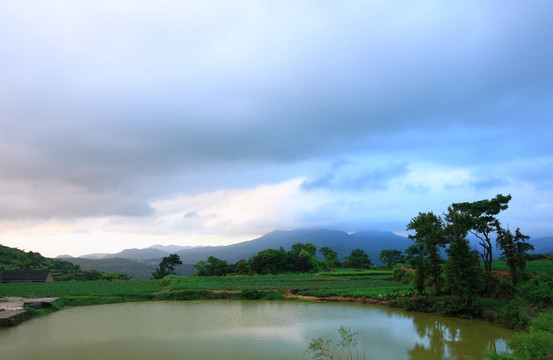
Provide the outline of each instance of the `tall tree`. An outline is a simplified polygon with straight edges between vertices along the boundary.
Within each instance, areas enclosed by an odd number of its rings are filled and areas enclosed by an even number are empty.
[[[337,252],[333,250],[329,247],[322,247],[318,250],[323,256],[324,260],[322,262],[323,268],[327,270],[331,270],[331,269],[339,264],[338,256]]]
[[[401,262],[404,260],[404,256],[402,252],[403,251],[391,249],[383,249],[380,253],[379,260],[389,268],[391,268],[396,264]]]
[[[456,296],[457,300],[454,303],[456,312],[473,315],[477,312],[477,307],[475,301],[477,295],[483,284],[479,259],[478,252],[470,247],[469,243],[466,237],[472,226],[472,218],[467,214],[457,212],[450,207],[446,218],[447,224],[444,232],[449,243],[449,247],[446,251],[449,256],[444,268],[445,276],[445,285],[449,293]]]
[[[160,279],[168,275],[175,274],[175,269],[178,265],[182,265],[182,262],[180,258],[177,254],[171,254],[168,256],[163,258],[159,265],[156,269],[151,275],[156,279]]]
[[[413,248],[411,251],[415,251],[418,267],[423,266],[430,276],[433,285],[439,295],[441,290],[440,278],[442,259],[440,248],[445,247],[447,241],[444,235],[444,224],[442,218],[437,216],[433,212],[425,213],[419,213],[419,215],[411,220],[406,229],[415,231],[415,235],[409,235],[409,238],[415,241],[418,246]],[[422,274],[424,273],[421,269],[418,273]]]
[[[504,257],[506,262],[509,267],[512,281],[515,286],[516,286],[518,280],[525,269],[527,256],[527,252],[534,249],[534,246],[527,242],[530,237],[522,234],[521,233],[519,228],[517,228],[514,236],[509,229],[502,229],[498,221],[496,223],[496,227],[497,235],[496,246],[502,251],[501,255]]]
[[[425,294],[425,281],[427,273],[425,258],[425,253],[423,245],[420,243],[416,243],[406,248],[406,257],[407,261],[411,266],[415,268],[415,275],[414,284],[415,288],[419,294]]]
[[[452,211],[463,213],[469,215],[472,219],[473,223],[470,232],[479,239],[479,243],[482,247],[481,257],[484,262],[486,272],[491,272],[492,260],[492,241],[491,234],[497,231],[495,224],[497,220],[496,216],[502,211],[508,209],[508,204],[511,199],[511,195],[506,196],[499,194],[491,200],[483,200],[472,202],[455,203],[451,205]]]

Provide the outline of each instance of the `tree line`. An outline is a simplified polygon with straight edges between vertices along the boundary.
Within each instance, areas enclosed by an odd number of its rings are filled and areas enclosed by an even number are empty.
[[[252,275],[257,274],[261,275],[272,274],[316,272],[323,270],[331,270],[338,267],[365,269],[371,268],[374,266],[368,254],[363,249],[355,249],[341,261],[336,251],[329,247],[322,247],[317,250],[316,246],[309,242],[292,244],[290,251],[285,251],[283,247],[276,249],[268,249],[262,250],[250,258],[241,260],[234,264],[210,255],[207,260],[198,262],[193,266],[196,270],[195,275],[202,276],[222,276],[230,274],[245,275]],[[163,258],[153,274],[153,278],[162,278],[167,275],[174,274],[176,266],[181,265],[182,261],[176,253]],[[318,252],[321,259],[316,256]]]

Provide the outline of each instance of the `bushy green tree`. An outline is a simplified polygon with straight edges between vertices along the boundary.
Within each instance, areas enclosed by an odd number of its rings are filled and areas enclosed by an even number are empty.
[[[339,265],[338,254],[333,250],[329,247],[322,247],[318,250],[323,256],[323,258],[322,265],[325,270],[331,270],[335,267]]]
[[[479,256],[477,251],[472,249],[466,237],[472,224],[472,219],[468,215],[457,212],[450,207],[446,219],[448,223],[445,229],[445,234],[450,245],[446,251],[448,255],[444,270],[445,274],[445,285],[449,294],[455,297],[448,311],[452,313],[470,315],[475,315],[478,311],[476,303],[476,298],[483,285],[483,279],[481,274],[480,261]]]
[[[171,254],[168,256],[163,258],[159,265],[156,269],[152,274],[153,278],[160,279],[166,276],[175,274],[175,269],[178,265],[182,265],[182,262],[180,258],[177,254]]]
[[[281,247],[280,249],[266,249],[261,251],[250,259],[250,267],[252,271],[258,274],[264,275],[265,274],[277,274],[286,272],[290,271],[290,265],[288,261],[288,256],[285,250]]]
[[[445,247],[447,241],[444,235],[444,224],[442,218],[437,216],[433,212],[423,213],[419,212],[418,216],[412,219],[407,226],[407,230],[411,230],[416,231],[414,235],[409,235],[410,239],[414,240],[417,245],[409,251],[415,256],[416,271],[420,274],[428,273],[431,279],[431,282],[439,295],[441,291],[441,285],[440,281],[441,267],[443,260],[440,249]]]
[[[221,276],[226,275],[229,269],[229,264],[225,261],[209,255],[205,268],[208,276]]]
[[[363,269],[372,268],[373,264],[367,253],[363,250],[359,248],[352,250],[351,254],[345,257],[345,265],[352,268]]]
[[[379,259],[386,267],[390,269],[395,265],[399,263],[404,261],[404,257],[403,252],[399,250],[389,249],[383,249],[380,253]]]
[[[516,230],[514,236],[509,229],[502,229],[498,221],[496,221],[496,230],[498,235],[496,241],[496,245],[501,252],[501,256],[504,257],[506,262],[509,267],[512,281],[516,287],[517,282],[522,275],[526,265],[527,252],[534,249],[533,245],[527,242],[530,237],[522,234],[518,228]]]
[[[485,272],[491,272],[492,266],[492,239],[492,235],[496,230],[497,215],[508,208],[508,204],[511,199],[511,195],[506,196],[499,194],[491,200],[483,200],[472,202],[455,203],[451,205],[453,211],[465,214],[471,217],[472,221],[470,232],[479,239],[479,243],[482,247],[481,257],[484,262]]]
[[[207,272],[206,267],[207,266],[206,261],[201,260],[199,261],[193,265],[196,270],[197,271],[193,274],[195,275],[200,276],[207,276]]]
[[[251,270],[250,265],[250,261],[248,260],[244,260],[242,259],[234,264],[233,267],[235,273],[241,275],[245,275],[250,274]]]
[[[307,242],[308,243],[297,243],[293,244],[289,253],[288,253],[292,270],[296,272],[309,272],[315,270],[318,266],[318,260],[315,256],[317,250],[315,246],[311,243]]]
[[[423,245],[419,243],[415,243],[406,249],[406,257],[408,264],[415,269],[414,286],[418,293],[420,295],[425,293],[425,282],[428,270],[425,259],[425,253]]]

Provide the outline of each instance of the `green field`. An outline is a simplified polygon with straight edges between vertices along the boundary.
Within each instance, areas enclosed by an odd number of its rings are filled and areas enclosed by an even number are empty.
[[[553,260],[543,259],[545,260],[538,260],[528,261],[526,264],[526,270],[532,273],[539,275],[553,275]],[[509,268],[504,260],[495,260],[492,264],[492,270],[509,271]]]
[[[349,272],[329,272],[317,274],[297,274],[238,276],[209,276],[205,277],[191,276],[186,277],[176,276],[169,276],[161,280],[97,281],[83,281],[40,283],[20,283],[0,284],[0,296],[47,297],[59,297],[71,304],[76,303],[91,303],[167,299],[226,298],[240,298],[241,293],[248,294],[245,298],[256,297],[270,293],[274,297],[284,291],[299,295],[356,297],[363,298],[387,299],[412,294],[411,286],[389,280],[391,271],[351,271]]]

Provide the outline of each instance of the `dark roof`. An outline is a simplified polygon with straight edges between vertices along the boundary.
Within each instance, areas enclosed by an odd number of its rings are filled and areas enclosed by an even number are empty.
[[[1,277],[1,281],[4,282],[29,281],[45,281],[50,273],[49,270],[7,270],[2,272]]]

